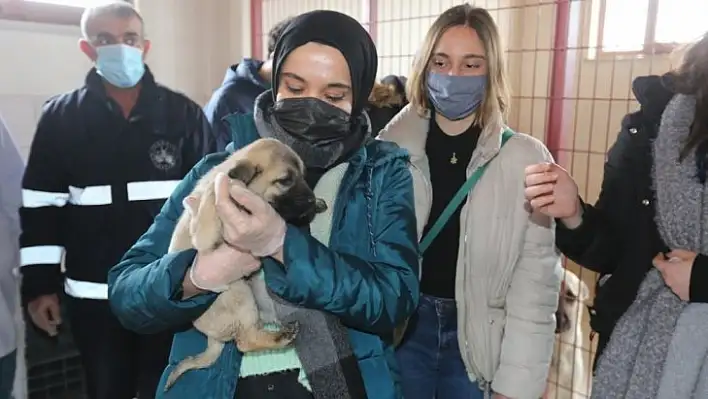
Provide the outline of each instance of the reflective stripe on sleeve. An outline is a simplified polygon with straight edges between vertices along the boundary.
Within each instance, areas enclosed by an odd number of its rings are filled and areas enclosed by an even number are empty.
[[[53,206],[54,207],[63,207],[67,202],[69,198],[69,193],[51,192],[26,189],[22,189],[22,206],[26,208],[36,208]]]
[[[108,298],[108,285],[103,283],[98,283],[74,280],[67,277],[64,282],[64,288],[67,295],[76,298],[86,299],[107,300]]]
[[[25,266],[41,264],[50,264],[52,265],[61,263],[64,250],[63,246],[47,245],[42,245],[38,246],[21,247],[20,254],[20,262],[21,266]]]

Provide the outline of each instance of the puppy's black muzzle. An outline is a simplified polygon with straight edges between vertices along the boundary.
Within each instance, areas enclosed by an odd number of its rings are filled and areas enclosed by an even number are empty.
[[[316,198],[314,193],[304,181],[296,184],[289,190],[281,196],[276,199],[273,204],[274,209],[278,212],[285,221],[296,226],[302,227],[310,224],[317,214],[326,210],[327,206],[324,201]]]

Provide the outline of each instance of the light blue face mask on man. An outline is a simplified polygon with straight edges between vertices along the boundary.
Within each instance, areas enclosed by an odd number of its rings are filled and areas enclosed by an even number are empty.
[[[473,76],[458,76],[429,72],[427,78],[427,86],[428,98],[437,112],[449,120],[460,120],[470,115],[479,107],[483,100],[486,92],[487,78],[485,75]]]
[[[97,73],[113,85],[120,88],[128,88],[136,86],[143,76],[145,72],[145,67],[143,59],[143,53],[141,49],[123,44],[96,46],[97,57],[96,64]]]

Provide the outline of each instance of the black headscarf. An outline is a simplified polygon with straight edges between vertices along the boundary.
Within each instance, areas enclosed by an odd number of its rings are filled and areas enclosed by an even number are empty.
[[[374,85],[376,78],[378,59],[376,47],[368,33],[359,22],[347,15],[338,12],[326,10],[318,10],[302,14],[292,19],[278,41],[274,50],[272,78],[273,86],[273,102],[279,85],[281,69],[288,55],[297,48],[310,42],[320,43],[337,49],[342,53],[349,67],[352,84],[352,94],[353,100],[351,116],[356,118],[367,105],[369,95]]]

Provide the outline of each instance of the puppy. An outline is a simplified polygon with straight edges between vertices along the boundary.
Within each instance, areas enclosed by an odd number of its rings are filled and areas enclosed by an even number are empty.
[[[586,308],[586,303],[589,299],[589,290],[587,286],[576,274],[566,269],[564,273],[556,316],[556,341],[554,347],[546,392],[543,398],[550,399],[584,399],[590,397],[590,383],[584,350],[585,346],[583,328],[583,313]]]
[[[232,179],[242,182],[246,187],[266,200],[289,223],[300,226],[308,225],[318,213],[325,211],[327,207],[324,201],[316,199],[314,193],[305,180],[305,168],[303,162],[289,147],[274,139],[261,139],[236,152],[205,175],[197,184],[194,190],[185,200],[185,209],[175,228],[168,252],[193,248],[201,252],[211,251],[221,245],[226,245],[223,238],[223,225],[217,214],[215,203],[215,179],[217,174],[226,173]],[[264,329],[264,322],[275,322],[275,320],[261,320],[258,305],[270,303],[263,280],[246,278],[230,284],[227,290],[221,293],[207,311],[192,323],[195,328],[208,337],[207,349],[202,353],[185,359],[176,366],[168,377],[164,390],[169,389],[180,376],[189,370],[208,367],[218,359],[226,342],[234,339],[238,350],[245,352],[286,347],[294,340],[299,328],[298,323],[288,323],[275,331]]]

